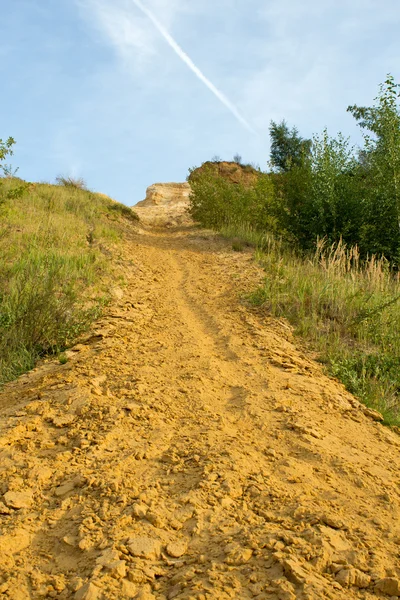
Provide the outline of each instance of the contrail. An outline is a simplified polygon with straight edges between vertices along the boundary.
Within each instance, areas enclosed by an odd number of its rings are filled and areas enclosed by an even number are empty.
[[[132,0],[134,3],[149,19],[162,36],[179,57],[189,68],[206,86],[220,101],[236,118],[246,129],[255,134],[256,132],[227,97],[219,90],[215,86],[201,71],[168,32],[149,9],[144,6],[140,0]]]

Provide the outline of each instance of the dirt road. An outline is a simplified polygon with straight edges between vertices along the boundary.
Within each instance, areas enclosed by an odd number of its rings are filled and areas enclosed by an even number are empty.
[[[115,301],[85,340],[70,351],[67,364],[47,363],[5,388],[1,394],[0,596],[14,600],[47,598],[89,600],[137,598],[143,600],[225,600],[366,599],[400,597],[399,436],[374,420],[379,417],[363,408],[297,346],[288,326],[248,309],[239,297],[263,276],[248,253],[236,253],[213,236],[189,229],[175,232],[134,234],[119,250],[118,265],[127,285],[114,288]]]

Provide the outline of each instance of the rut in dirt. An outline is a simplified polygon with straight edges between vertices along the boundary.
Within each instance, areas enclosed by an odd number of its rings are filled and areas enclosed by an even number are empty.
[[[251,310],[241,298],[263,277],[250,252],[236,253],[214,235],[188,228],[169,232],[134,233],[119,251],[119,264],[127,285],[114,290],[115,301],[87,337],[68,352],[68,364],[47,363],[6,387],[0,396],[2,435],[0,449],[2,476],[0,555],[0,595],[15,600],[48,598],[99,600],[134,598],[145,600],[222,600],[230,598],[267,600],[384,598],[400,596],[399,527],[399,437],[375,421],[376,415],[364,407],[333,380],[295,344],[288,326]]]

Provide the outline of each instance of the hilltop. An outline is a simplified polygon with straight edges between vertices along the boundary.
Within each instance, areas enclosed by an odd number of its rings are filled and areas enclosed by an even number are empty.
[[[253,187],[260,176],[261,172],[251,165],[244,165],[240,163],[232,161],[224,161],[206,161],[201,166],[191,170],[190,174],[188,179],[189,183],[199,177],[208,172],[215,176],[218,176],[233,184],[240,184],[246,187]]]
[[[193,223],[188,213],[189,204],[190,186],[188,183],[157,183],[148,187],[146,191],[146,198],[135,205],[133,209],[140,219],[141,223],[156,226],[175,226],[183,224],[187,225]]]

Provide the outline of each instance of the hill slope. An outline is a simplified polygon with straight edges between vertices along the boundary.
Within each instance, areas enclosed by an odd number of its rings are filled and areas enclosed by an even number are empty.
[[[138,220],[136,215],[127,207],[106,196],[81,188],[72,180],[65,180],[67,185],[33,184],[14,178],[0,178],[0,386],[33,367],[38,358],[49,352],[57,353],[74,340],[100,312],[101,303],[112,285],[110,276],[112,251],[126,228],[132,228],[132,222]]]
[[[183,232],[131,234],[121,247],[119,260],[128,285],[87,337],[68,352],[69,360],[64,366],[51,361],[8,385],[0,396],[2,435],[0,445],[2,477],[0,555],[2,597],[14,600],[49,597],[62,599],[223,600],[228,598],[270,600],[368,599],[400,596],[399,527],[399,437],[373,420],[378,417],[353,399],[342,386],[324,376],[320,367],[295,346],[288,326],[252,312],[239,302],[236,294],[251,288],[263,276],[248,253],[234,253],[216,237],[189,229]]]

